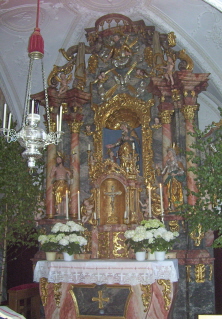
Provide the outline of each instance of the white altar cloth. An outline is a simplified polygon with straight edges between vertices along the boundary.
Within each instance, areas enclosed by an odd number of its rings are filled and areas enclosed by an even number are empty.
[[[62,261],[38,261],[34,271],[34,281],[39,282],[41,277],[47,278],[48,282],[55,283],[63,282],[76,284],[80,283],[89,284],[94,283],[98,285],[103,284],[120,284],[122,285],[127,284],[134,285],[141,284],[145,285],[154,283],[158,279],[170,280],[172,282],[177,282],[179,277],[178,272],[178,259],[168,259],[164,261],[145,261],[139,262],[135,260],[109,260],[91,259],[89,260],[75,260],[70,262]]]

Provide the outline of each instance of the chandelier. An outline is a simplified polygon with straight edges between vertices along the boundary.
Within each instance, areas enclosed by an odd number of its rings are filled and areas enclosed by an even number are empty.
[[[61,140],[61,135],[64,133],[61,131],[62,115],[62,105],[58,114],[57,119],[56,131],[51,130],[48,99],[43,62],[44,50],[44,42],[38,26],[39,16],[39,6],[40,0],[37,0],[37,10],[36,27],[29,40],[28,53],[29,59],[29,66],[26,90],[24,110],[21,130],[17,132],[13,129],[11,129],[11,113],[9,114],[8,123],[6,123],[7,105],[4,105],[3,122],[3,127],[1,130],[8,143],[18,141],[25,149],[21,155],[27,160],[29,169],[33,169],[36,165],[36,160],[42,157],[41,151],[49,144],[58,144]],[[48,133],[46,133],[43,129],[39,127],[40,119],[38,102],[35,100],[30,100],[33,65],[35,61],[41,59],[41,71],[43,86],[45,94],[45,104]]]

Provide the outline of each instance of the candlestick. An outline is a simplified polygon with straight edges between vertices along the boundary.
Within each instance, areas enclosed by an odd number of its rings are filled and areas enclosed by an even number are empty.
[[[151,206],[151,188],[150,183],[148,188],[149,198],[149,217],[151,218],[152,217]]]
[[[78,200],[78,220],[82,219],[80,217],[80,194],[78,190],[77,194]]]
[[[160,198],[161,210],[161,214],[162,216],[164,212],[163,205],[163,199],[162,188],[162,184],[160,183],[159,187],[160,185]]]
[[[68,204],[68,190],[66,190],[66,219],[69,219]]]
[[[61,104],[60,108],[60,112],[59,121],[59,131],[61,131],[62,123],[62,110],[63,108]]]
[[[6,126],[6,117],[7,109],[7,105],[5,102],[4,106],[3,119],[3,128],[7,127]]]
[[[59,131],[59,116],[57,113],[56,120],[56,131]]]

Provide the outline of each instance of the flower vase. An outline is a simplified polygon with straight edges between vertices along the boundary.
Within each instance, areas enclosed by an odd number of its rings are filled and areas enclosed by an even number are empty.
[[[155,253],[150,253],[152,252],[148,251],[148,258],[146,259],[151,260],[155,260]]]
[[[46,260],[49,261],[54,261],[56,258],[56,254],[58,253],[54,252],[45,252],[46,256]]]
[[[165,260],[165,256],[166,252],[164,251],[155,251],[155,258],[157,261],[161,261]]]
[[[64,261],[73,261],[74,259],[74,255],[72,255],[74,254],[70,255],[66,252],[63,252],[63,255]]]
[[[140,252],[136,252],[135,255],[137,261],[144,261],[146,257],[146,251],[142,251]]]

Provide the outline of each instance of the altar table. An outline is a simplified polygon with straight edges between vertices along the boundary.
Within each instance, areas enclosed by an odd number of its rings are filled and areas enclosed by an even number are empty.
[[[170,319],[177,290],[178,274],[178,263],[177,259],[167,260],[159,262],[155,261],[147,261],[139,262],[135,260],[109,260],[92,259],[88,260],[76,260],[71,262],[57,261],[38,261],[35,268],[34,275],[34,281],[40,282],[40,293],[44,307],[46,319],[74,319],[81,318],[88,319],[107,318],[118,319],[122,318],[131,319]]]

